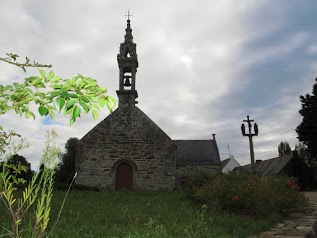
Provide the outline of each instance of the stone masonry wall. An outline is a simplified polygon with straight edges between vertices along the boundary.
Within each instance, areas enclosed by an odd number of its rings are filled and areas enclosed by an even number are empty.
[[[134,188],[138,188],[148,190],[171,190],[175,188],[175,152],[176,148],[171,139],[153,122],[138,108],[133,105],[128,107],[120,107],[90,131],[81,139],[76,160],[76,170],[77,174],[76,183],[82,185],[103,188],[109,187],[115,188],[116,167],[121,161],[129,163],[133,167],[134,180]]]

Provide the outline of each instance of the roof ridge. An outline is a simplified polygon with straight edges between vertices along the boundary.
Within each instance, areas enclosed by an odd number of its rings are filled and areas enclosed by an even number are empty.
[[[213,141],[213,139],[173,139],[173,141]]]

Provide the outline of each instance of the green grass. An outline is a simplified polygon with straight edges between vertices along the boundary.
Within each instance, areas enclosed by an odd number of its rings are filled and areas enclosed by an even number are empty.
[[[137,238],[146,237],[150,238],[187,237],[193,238],[204,237],[233,237],[237,238],[242,237],[246,237],[260,232],[269,228],[279,221],[281,217],[273,214],[265,219],[257,219],[234,215],[216,212],[212,213],[186,199],[182,191],[170,192],[116,191],[105,191],[101,192],[89,191],[71,191],[67,199],[60,219],[53,231],[50,237],[59,237],[63,238],[80,237],[116,237]],[[55,222],[63,200],[65,193],[64,191],[54,191],[52,206],[52,216],[48,231]],[[9,219],[2,203],[0,203],[0,225],[10,229]],[[0,234],[4,234],[4,230],[0,228]],[[29,237],[26,234],[21,237]]]

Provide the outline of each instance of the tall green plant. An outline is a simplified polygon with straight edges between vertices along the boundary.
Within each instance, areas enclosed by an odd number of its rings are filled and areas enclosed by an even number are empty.
[[[50,206],[53,193],[53,178],[55,171],[53,166],[57,164],[55,161],[60,157],[61,151],[57,146],[55,142],[58,135],[54,129],[50,131],[46,131],[46,138],[45,147],[43,151],[42,162],[45,168],[43,171],[36,172],[31,181],[22,191],[22,196],[15,194],[16,185],[27,183],[23,178],[19,178],[15,176],[26,169],[19,164],[17,167],[12,166],[5,162],[2,170],[0,174],[0,182],[3,186],[1,193],[1,198],[11,217],[12,223],[12,231],[8,228],[3,228],[8,231],[7,235],[15,238],[22,237],[23,234],[29,230],[32,230],[32,237],[43,237],[49,221],[51,208]],[[25,221],[25,218],[32,206],[36,206],[35,213],[35,217],[34,221],[28,220]],[[31,226],[28,230],[21,230],[20,227],[23,221],[24,222]],[[10,173],[10,169],[14,169],[15,173]]]

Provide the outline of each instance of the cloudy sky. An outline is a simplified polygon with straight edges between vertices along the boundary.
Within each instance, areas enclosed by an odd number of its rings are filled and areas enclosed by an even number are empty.
[[[118,68],[116,58],[119,45],[124,39],[127,12],[130,8],[134,41],[137,45],[139,65],[136,81],[139,98],[138,107],[142,110],[173,139],[209,139],[215,132],[222,160],[227,158],[230,152],[242,165],[250,162],[248,139],[241,135],[240,126],[248,114],[259,125],[259,135],[254,138],[255,155],[256,159],[266,159],[278,156],[277,147],[280,141],[288,141],[293,149],[297,142],[295,130],[301,119],[298,112],[300,108],[299,95],[311,92],[314,79],[317,75],[317,2],[313,0],[300,1],[294,0],[220,0],[181,1],[173,0],[150,1],[80,0],[2,0],[0,4],[1,57],[10,52],[31,58],[42,63],[52,64],[54,72],[64,78],[70,78],[78,73],[97,79],[100,85],[107,87],[109,94],[115,97],[118,86]],[[91,115],[84,116],[71,127],[68,122],[69,118],[60,114],[52,124],[48,118],[37,117],[35,121],[22,118],[12,113],[0,116],[0,124],[19,133],[28,138],[32,145],[30,149],[21,151],[35,169],[40,160],[45,130],[56,127],[60,136],[58,142],[62,148],[69,137],[82,137],[101,120],[109,114],[106,108],[100,115],[98,121],[94,121]],[[20,69],[4,63],[0,63],[0,79],[2,84],[21,82],[27,77],[38,74],[38,70],[28,70],[26,74]]]

